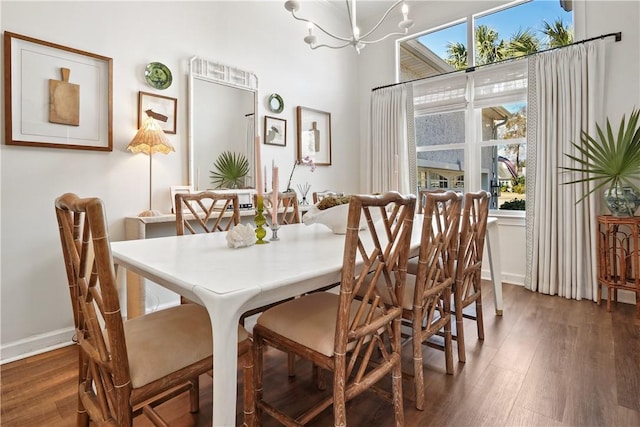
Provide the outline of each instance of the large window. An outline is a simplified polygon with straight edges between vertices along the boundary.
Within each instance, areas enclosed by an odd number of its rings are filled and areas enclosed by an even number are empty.
[[[414,98],[416,145],[419,188],[464,189],[468,191],[483,189],[492,193],[491,209],[523,210],[525,197],[526,153],[526,119],[527,65],[523,60],[517,62],[496,64],[468,73],[442,76],[414,83]]]
[[[493,63],[573,42],[573,21],[571,12],[564,11],[558,1],[531,0],[515,2],[499,10],[493,10],[463,19],[401,43],[400,48],[400,80],[405,81],[434,76],[414,84],[415,121],[419,188],[464,189],[468,191],[486,190],[492,193],[491,209],[524,210],[526,181],[526,65],[502,63],[493,66],[479,67],[469,73],[450,73],[457,70]],[[473,49],[469,49],[468,40],[474,40]]]

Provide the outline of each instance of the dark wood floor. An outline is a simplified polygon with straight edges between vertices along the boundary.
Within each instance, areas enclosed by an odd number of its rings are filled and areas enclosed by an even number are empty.
[[[416,411],[413,402],[412,382],[404,381],[406,426],[640,426],[640,321],[635,319],[635,306],[619,303],[611,313],[591,302],[569,300],[532,293],[518,286],[504,285],[504,317],[494,317],[490,285],[484,287],[486,340],[482,343],[477,341],[473,323],[468,324],[468,351],[466,364],[456,364],[455,375],[445,375],[443,353],[425,347],[425,374],[428,403],[425,411]],[[0,423],[3,427],[20,426],[73,426],[75,421],[76,347],[67,347],[62,349],[1,366],[1,405]],[[286,357],[271,349],[266,368],[265,393],[271,400],[294,410],[319,395],[310,378],[310,367],[305,363],[298,363],[296,378],[287,378]],[[206,426],[211,424],[211,378],[204,375],[201,379],[201,411],[194,415],[189,412],[186,394],[164,404],[158,409],[174,426]],[[388,426],[393,424],[392,406],[372,393],[365,393],[349,403],[347,409],[348,423],[353,426]],[[313,426],[332,426],[332,414],[330,408],[314,421]],[[137,417],[135,426],[151,425],[144,417]],[[410,351],[408,347],[404,357],[409,368]],[[265,419],[264,426],[274,426],[274,421]]]

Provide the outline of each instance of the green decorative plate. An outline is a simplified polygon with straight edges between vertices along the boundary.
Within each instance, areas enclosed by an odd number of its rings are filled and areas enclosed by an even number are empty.
[[[274,113],[281,113],[283,110],[284,106],[284,102],[281,96],[275,93],[269,96],[268,101],[268,105],[270,110]]]
[[[157,62],[151,62],[146,66],[145,71],[145,78],[147,83],[152,87],[161,90],[166,89],[171,86],[172,80],[172,76],[171,72],[167,66],[161,63]]]

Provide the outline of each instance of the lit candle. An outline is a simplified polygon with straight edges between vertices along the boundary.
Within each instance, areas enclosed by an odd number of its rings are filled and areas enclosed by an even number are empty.
[[[256,186],[256,192],[259,197],[263,196],[262,176],[260,173],[261,160],[260,153],[260,137],[256,135],[255,140],[255,164]]]
[[[395,191],[399,191],[399,173],[398,169],[399,165],[399,159],[397,154],[396,153],[394,160],[393,178],[392,185],[392,190]]]
[[[272,213],[271,211],[272,217],[272,225],[277,225],[278,201],[278,167],[273,165],[272,176]]]

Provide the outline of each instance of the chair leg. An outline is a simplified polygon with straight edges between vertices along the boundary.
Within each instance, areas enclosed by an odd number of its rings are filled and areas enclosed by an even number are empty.
[[[333,390],[334,427],[346,427],[346,408],[345,387],[346,379],[340,376],[340,372],[346,372],[346,359],[345,355],[336,355],[334,356],[335,364]]]
[[[480,295],[476,301],[476,318],[478,334],[478,339],[482,341],[484,340],[484,336],[483,315],[482,298],[480,293]]]
[[[414,318],[412,322],[412,333],[413,337],[412,342],[413,352],[414,374],[415,398],[415,405],[418,410],[424,410],[425,399],[423,369],[422,348],[422,331],[420,319],[422,318],[422,313],[418,310],[414,310],[413,314]]]
[[[394,410],[395,412],[396,427],[400,427],[404,426],[403,398],[402,387],[402,374],[401,357],[392,369],[392,386]],[[394,321],[394,335],[393,339],[394,345],[391,349],[401,355],[402,350],[400,334],[401,322],[399,318]]]
[[[461,293],[462,291],[461,286],[456,286],[454,293],[455,314],[456,324],[456,337],[458,352],[458,358],[459,362],[464,363],[466,362],[466,353],[464,336],[463,313],[462,297]]]
[[[326,390],[326,374],[324,370],[319,367],[315,364],[313,364],[312,367],[312,378],[313,382],[315,382],[318,389],[319,390]]]
[[[253,350],[251,349],[243,356],[243,372],[244,404],[244,420],[243,427],[253,427],[255,424],[255,407],[254,384],[254,363]]]
[[[288,355],[288,376],[291,377],[295,377],[295,357],[296,357],[294,353],[289,352]]]
[[[253,383],[254,407],[255,413],[253,421],[255,426],[261,426],[262,417],[262,413],[260,404],[263,398],[263,363],[264,343],[260,336],[254,330],[253,343],[253,363],[254,367],[253,376]]]
[[[451,326],[451,317],[449,312],[448,320],[444,328],[445,350],[444,348],[445,353],[446,373],[450,375],[454,374],[453,363],[453,353],[452,348],[453,344]]]
[[[199,410],[199,378],[197,377],[191,381],[191,388],[189,392],[190,396],[190,413],[197,413]]]

